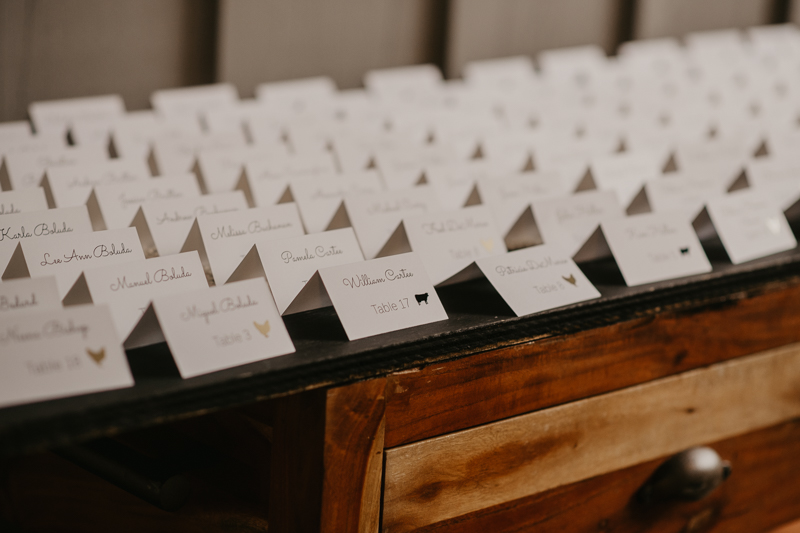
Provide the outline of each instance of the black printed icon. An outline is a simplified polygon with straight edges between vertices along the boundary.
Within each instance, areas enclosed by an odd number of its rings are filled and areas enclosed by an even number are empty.
[[[428,304],[428,293],[423,293],[425,294],[419,294],[415,295],[415,298],[419,306],[422,302],[426,303],[427,306]]]
[[[683,248],[680,248],[680,251],[681,255],[688,255],[689,253],[689,248],[687,247]]]
[[[574,286],[576,286],[576,280],[573,274],[571,274],[567,277],[562,275],[562,279],[571,284]]]

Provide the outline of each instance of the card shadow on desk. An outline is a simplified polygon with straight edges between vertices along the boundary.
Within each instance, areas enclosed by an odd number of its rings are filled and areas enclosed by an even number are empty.
[[[290,335],[293,340],[316,341],[335,341],[348,342],[348,337],[333,307],[321,308],[283,316],[283,320]]]
[[[126,350],[126,354],[134,380],[139,383],[142,379],[172,377],[181,378],[180,373],[177,367],[166,342]]]
[[[487,279],[482,278],[472,280],[443,287],[436,289],[443,306],[448,315],[458,314],[488,316],[515,317],[516,315]]]

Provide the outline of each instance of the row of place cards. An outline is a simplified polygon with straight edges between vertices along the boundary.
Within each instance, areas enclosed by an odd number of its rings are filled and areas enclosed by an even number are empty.
[[[11,198],[0,232],[0,259],[4,264],[0,289],[0,339],[2,388],[0,406],[130,386],[132,381],[124,351],[166,341],[182,377],[191,377],[286,354],[296,350],[281,317],[333,305],[348,338],[353,340],[448,320],[436,288],[484,276],[518,317],[599,298],[600,294],[576,263],[612,257],[629,287],[708,272],[712,269],[697,235],[718,236],[734,264],[793,248],[797,245],[783,212],[765,191],[744,189],[707,201],[693,221],[680,210],[624,216],[613,192],[587,191],[569,197],[535,200],[514,225],[526,224],[542,243],[509,252],[491,208],[485,204],[443,211],[424,186],[389,195],[347,194],[333,215],[327,231],[307,234],[296,203],[250,208],[242,191],[203,196],[177,176],[164,188],[133,187],[128,198],[115,184],[93,188],[86,206],[27,211],[43,198]],[[95,210],[128,199],[132,200],[100,214]],[[209,287],[209,273],[216,286]]]

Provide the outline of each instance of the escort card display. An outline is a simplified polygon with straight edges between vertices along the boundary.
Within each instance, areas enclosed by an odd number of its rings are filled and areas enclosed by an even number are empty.
[[[600,294],[569,256],[555,245],[545,244],[494,256],[481,258],[475,262],[481,271],[517,316],[523,316],[601,297]]]
[[[78,306],[70,309],[44,309],[40,311],[4,314],[0,328],[0,406],[4,406],[133,386],[133,381],[128,364],[106,306]]]
[[[105,185],[99,185],[95,187],[86,203],[93,226],[95,230],[110,229],[115,229],[129,226],[141,205],[149,201],[166,201],[192,197],[199,197],[201,193],[196,177],[192,174],[185,174],[138,181],[133,183],[120,183]]]
[[[765,191],[745,189],[709,200],[704,211],[696,221],[697,230],[701,235],[706,221],[710,221],[723,244],[732,263],[737,264],[792,249],[798,244],[782,211],[776,203]]]
[[[60,235],[68,235],[92,232],[92,229],[86,207],[70,207],[72,208],[56,209],[16,214],[0,217],[0,270],[4,271],[16,248],[18,243],[24,240]]]
[[[51,277],[42,277],[38,278],[24,278],[11,280],[0,283],[0,315],[8,312],[31,311],[50,308],[61,308],[61,303],[55,278]]]
[[[140,319],[151,301],[155,298],[206,288],[208,284],[202,265],[196,252],[190,252],[163,257],[127,262],[122,264],[85,269],[63,300],[64,306],[87,304],[104,304],[108,306],[119,337],[124,342]],[[138,346],[125,342],[126,348],[133,348]]]
[[[578,263],[588,257],[596,257],[598,248],[607,248],[611,253],[627,285],[634,286],[710,272],[712,268],[698,238],[689,222],[677,212],[654,213],[607,219],[601,221],[599,227],[574,258]]]
[[[537,58],[511,57],[468,63],[461,81],[445,81],[436,66],[422,65],[369,71],[364,78],[365,89],[340,91],[329,77],[261,83],[254,99],[242,100],[230,83],[160,90],[151,95],[152,110],[127,112],[121,97],[113,95],[32,103],[29,120],[0,124],[0,406],[132,385],[120,340],[128,350],[166,341],[181,375],[186,378],[295,352],[282,317],[333,306],[348,338],[356,340],[448,319],[438,294],[494,289],[518,317],[597,299],[601,295],[588,279],[613,262],[629,287],[707,273],[713,269],[706,255],[739,264],[797,248],[793,230],[800,221],[800,142],[789,66],[796,47],[766,43],[758,32],[743,40],[729,32],[722,37],[625,44],[612,62],[597,45],[544,51]],[[310,315],[289,318],[293,333],[315,322]],[[457,314],[464,298],[447,300]]]
[[[295,348],[272,298],[265,280],[258,278],[195,291],[155,298],[128,340],[135,345],[144,345],[166,340],[181,376],[187,378],[294,352]]]
[[[236,211],[198,216],[195,221],[181,250],[183,252],[195,250],[199,253],[202,263],[212,274],[217,286],[225,283],[233,272],[256,243],[274,239],[303,236],[304,232],[297,208],[293,202],[269,207],[247,209]]]
[[[348,338],[353,340],[448,319],[447,315],[418,255],[412,252],[383,258],[320,269],[318,274],[344,328]]]
[[[116,230],[61,235],[38,239],[26,239],[19,243],[2,276],[2,280],[27,277],[55,276],[60,296],[62,300],[84,269],[144,259],[144,254],[135,228],[124,228]]]
[[[44,189],[40,187],[13,191],[0,192],[0,215],[5,215],[31,212],[44,210],[48,208]]]
[[[481,274],[474,266],[475,261],[480,258],[505,253],[506,248],[502,238],[495,228],[491,212],[486,206],[474,206],[452,211],[440,211],[413,217],[406,217],[382,250],[381,256],[385,256],[415,251],[423,263],[430,279],[436,287],[461,282],[477,277]]]
[[[332,229],[352,225],[366,259],[375,258],[398,227],[404,217],[424,214],[440,210],[433,191],[426,185],[403,190],[370,194],[350,194],[345,197],[342,212],[338,213],[331,224]]]
[[[329,306],[331,302],[321,284],[321,279],[314,274],[321,268],[364,261],[361,250],[352,228],[344,228],[292,238],[258,242],[232,275],[230,281],[235,281],[259,277],[266,277],[279,311],[283,315]]]
[[[179,253],[197,216],[230,212],[247,209],[247,203],[241,190],[233,192],[165,200],[154,200],[143,203],[139,208],[131,224],[137,229],[143,246],[148,257],[169,255]]]
[[[136,159],[129,160],[117,159],[103,162],[85,165],[62,166],[46,170],[42,184],[48,197],[49,203],[54,207],[65,207],[85,205],[94,187],[101,185],[114,184],[126,184],[150,178],[150,173],[145,161]]]

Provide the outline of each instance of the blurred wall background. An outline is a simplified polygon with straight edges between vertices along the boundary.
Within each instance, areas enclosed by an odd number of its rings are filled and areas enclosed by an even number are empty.
[[[249,97],[259,82],[317,75],[330,75],[341,88],[358,87],[365,70],[427,62],[439,65],[448,77],[458,77],[464,64],[470,60],[518,54],[533,54],[547,48],[597,43],[611,54],[619,43],[634,38],[679,36],[687,32],[800,20],[800,0],[113,0],[0,0],[0,120],[24,119],[29,101],[119,92],[130,110],[148,107],[150,92],[159,88],[224,81],[236,83],[242,97]]]

